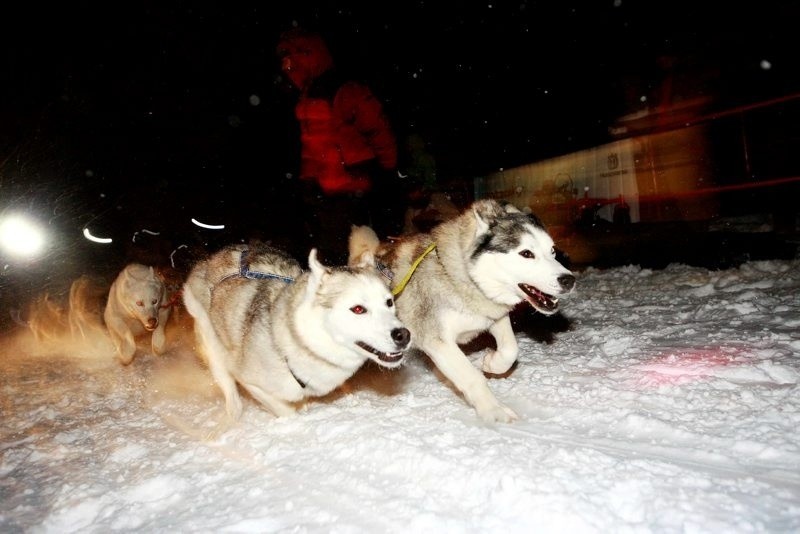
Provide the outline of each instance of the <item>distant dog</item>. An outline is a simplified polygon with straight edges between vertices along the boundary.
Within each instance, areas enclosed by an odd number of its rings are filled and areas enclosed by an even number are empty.
[[[223,392],[230,418],[238,419],[242,411],[242,402],[237,389],[237,382],[265,407],[277,416],[291,415],[297,409],[293,404],[306,398],[325,395],[344,383],[369,359],[384,367],[393,368],[401,364],[410,341],[410,334],[397,317],[392,295],[374,269],[327,268],[318,262],[315,248],[309,254],[309,271],[304,271],[296,260],[279,250],[260,243],[249,245],[231,245],[195,265],[184,284],[183,293],[185,308],[193,318],[199,351],[207,362],[213,377]]]
[[[526,301],[542,314],[554,314],[558,309],[558,298],[572,291],[576,281],[574,275],[556,260],[553,240],[535,217],[523,213],[512,206],[491,200],[478,200],[461,214],[434,227],[431,232],[411,235],[390,243],[382,243],[370,227],[354,226],[350,236],[350,265],[366,265],[376,258],[376,265],[394,288],[399,317],[411,331],[414,345],[428,355],[437,367],[457,387],[483,420],[506,422],[516,419],[516,414],[493,395],[483,374],[465,355],[459,347],[486,330],[495,337],[497,348],[483,357],[482,370],[492,374],[502,374],[509,370],[518,356],[518,346],[509,316],[510,312],[519,302]]]
[[[69,297],[68,323],[71,335],[76,340],[78,336],[85,341],[90,332],[104,329],[99,319],[102,315],[105,301],[105,290],[103,285],[93,280],[88,275],[83,275],[73,281],[70,288]]]
[[[135,263],[126,266],[117,276],[110,288],[103,316],[104,320],[120,361],[125,365],[130,364],[137,350],[136,338],[145,333],[151,333],[151,345],[153,353],[157,355],[164,352],[166,344],[165,328],[170,314],[171,307],[167,305],[167,287],[153,267]]]

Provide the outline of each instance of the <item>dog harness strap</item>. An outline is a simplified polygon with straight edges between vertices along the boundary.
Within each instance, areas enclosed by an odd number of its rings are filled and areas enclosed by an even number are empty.
[[[177,289],[179,290],[174,291],[172,298],[167,302],[163,304],[161,304],[160,308],[168,308],[173,306],[177,304],[180,299],[182,295],[182,289]]]
[[[392,270],[387,265],[383,263],[376,259],[376,267],[379,272],[386,278],[391,282],[394,278],[394,274]]]
[[[245,278],[254,280],[271,279],[276,279],[281,280],[287,283],[293,283],[294,279],[293,278],[271,273],[264,273],[250,270],[247,262],[248,250],[246,247],[241,253],[240,260],[240,268],[239,275]]]
[[[431,243],[425,250],[412,264],[408,271],[392,291],[392,296],[398,296],[402,292],[417,268],[422,261],[430,252],[436,248],[436,243]]]

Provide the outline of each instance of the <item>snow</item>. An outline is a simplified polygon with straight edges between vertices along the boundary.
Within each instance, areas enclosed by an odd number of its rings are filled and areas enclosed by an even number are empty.
[[[522,416],[512,424],[485,425],[421,355],[412,355],[400,370],[387,371],[368,364],[337,393],[305,405],[295,417],[276,419],[248,399],[241,421],[232,424],[225,418],[222,397],[192,353],[185,314],[178,313],[170,330],[170,352],[160,357],[140,353],[128,368],[118,365],[102,332],[55,336],[38,343],[22,328],[7,335],[1,350],[0,529],[4,532],[383,532],[798,532],[800,523],[800,260],[746,262],[737,268],[716,271],[674,263],[659,271],[632,266],[579,271],[576,294],[562,301],[562,313],[548,319],[521,309],[513,317],[521,350],[518,364],[508,376],[490,379],[493,392]],[[488,342],[482,340],[466,347],[477,366]]]

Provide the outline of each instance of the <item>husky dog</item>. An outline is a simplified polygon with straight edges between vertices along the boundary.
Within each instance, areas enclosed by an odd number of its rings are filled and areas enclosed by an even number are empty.
[[[227,413],[235,420],[241,416],[242,404],[237,388],[239,384],[276,416],[290,415],[297,409],[293,404],[306,398],[325,395],[344,383],[369,359],[384,367],[395,368],[401,364],[410,341],[410,333],[397,317],[393,298],[385,283],[373,269],[327,268],[317,260],[316,249],[311,250],[308,259],[310,270],[305,272],[297,261],[284,252],[261,243],[248,245],[229,245],[193,267],[183,287],[184,306],[193,318],[199,351],[224,395]]]
[[[126,365],[131,363],[137,349],[136,338],[146,332],[151,332],[151,343],[153,354],[163,354],[166,344],[165,328],[170,314],[170,306],[164,305],[167,299],[167,289],[165,283],[152,267],[136,263],[130,263],[120,272],[110,288],[103,316],[107,328],[121,363]]]
[[[483,374],[458,347],[486,330],[495,337],[497,348],[483,356],[482,371],[492,374],[504,374],[517,359],[518,347],[509,316],[512,309],[524,300],[539,312],[550,316],[558,311],[558,298],[572,292],[576,277],[556,260],[553,241],[539,220],[509,205],[492,200],[478,200],[461,214],[434,227],[430,232],[411,235],[389,243],[381,243],[373,230],[365,226],[353,226],[349,243],[349,265],[363,265],[374,255],[378,269],[388,279],[395,295],[399,316],[412,333],[414,346],[428,355],[436,366],[454,385],[486,422],[510,422],[518,417],[512,410],[498,401],[491,391]]]

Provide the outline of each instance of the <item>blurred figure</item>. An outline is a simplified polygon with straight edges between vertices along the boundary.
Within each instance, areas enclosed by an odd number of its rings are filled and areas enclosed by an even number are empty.
[[[430,191],[436,189],[438,184],[437,177],[436,162],[434,157],[427,148],[427,144],[420,134],[412,133],[406,138],[405,147],[406,147],[405,156],[407,160],[403,166],[405,172],[408,176],[409,186],[413,189],[418,189]]]
[[[429,190],[426,194],[412,198],[406,211],[405,216],[403,234],[411,234],[421,232],[430,232],[433,227],[458,215],[461,210],[453,201],[450,193],[445,190]]]
[[[435,157],[428,151],[426,142],[419,134],[413,133],[406,138],[405,146],[406,150],[404,154],[407,159],[403,168],[408,177],[406,192],[407,206],[405,210],[403,232],[405,234],[430,231],[436,225],[459,214],[460,208],[453,202],[450,191],[452,187],[441,187],[437,178]]]
[[[343,265],[347,259],[347,243],[351,224],[370,224],[380,237],[398,235],[402,228],[402,198],[397,170],[397,141],[381,103],[370,88],[364,83],[345,79],[337,72],[328,46],[320,35],[300,28],[295,28],[282,33],[277,46],[277,54],[281,61],[281,70],[299,92],[294,114],[299,124],[301,147],[299,179],[305,214],[304,221],[310,234],[311,245],[317,247],[324,262]]]
[[[406,138],[405,145],[405,150],[400,156],[406,158],[402,165],[407,178],[407,185],[405,193],[407,204],[405,211],[403,233],[408,234],[421,230],[413,225],[413,219],[427,206],[431,198],[431,192],[437,187],[436,165],[435,160],[431,154],[427,151],[425,142],[419,134],[413,133]]]

